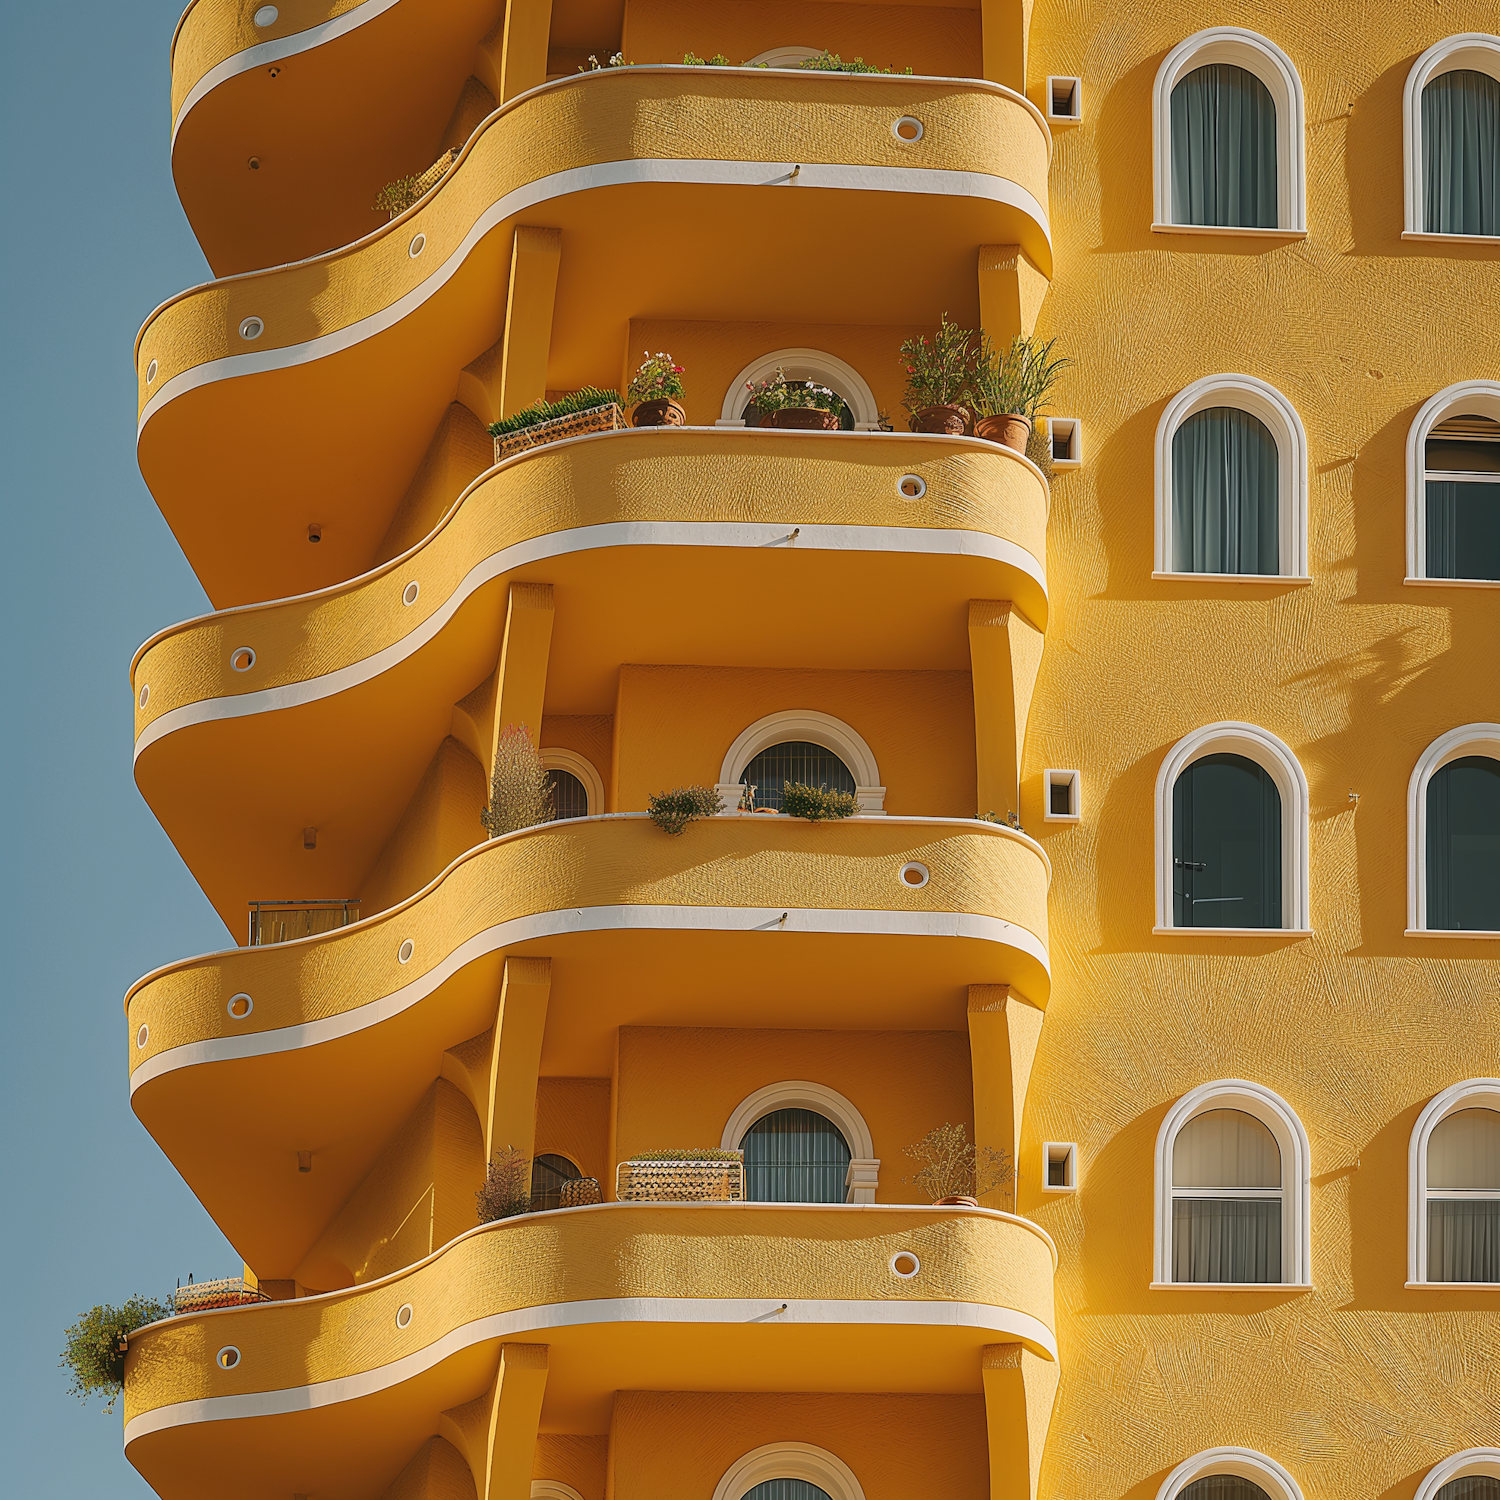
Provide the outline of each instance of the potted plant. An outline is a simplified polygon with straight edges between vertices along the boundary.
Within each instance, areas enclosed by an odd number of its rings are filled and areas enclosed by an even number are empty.
[[[1050,391],[1071,361],[1064,357],[1051,357],[1055,340],[1042,341],[1032,336],[1017,336],[1003,353],[995,349],[987,335],[982,338],[970,389],[976,421],[975,435],[1025,453],[1037,415],[1046,407]]]
[[[944,314],[936,334],[919,336],[903,342],[900,352],[906,375],[905,406],[910,415],[911,431],[959,435],[972,430],[972,414],[966,403],[979,356],[975,332],[951,324]]]
[[[669,835],[680,835],[689,823],[700,818],[715,816],[723,811],[722,796],[713,788],[697,784],[652,794],[648,798],[648,815],[655,825]]]
[[[476,1194],[477,1217],[480,1223],[490,1223],[529,1212],[531,1207],[532,1160],[513,1146],[508,1145],[495,1153],[488,1165],[484,1184]]]
[[[621,1201],[744,1201],[743,1150],[684,1148],[639,1153],[617,1167],[617,1199]]]
[[[932,1130],[919,1141],[905,1148],[905,1154],[919,1163],[919,1169],[910,1177],[902,1180],[921,1189],[932,1199],[934,1206],[960,1206],[977,1207],[979,1196],[1010,1185],[1013,1173],[1009,1154],[989,1147],[978,1147],[968,1142],[964,1125],[945,1124]]]
[[[680,377],[684,368],[676,364],[669,353],[659,352],[654,354],[647,353],[631,380],[626,393],[627,402],[633,405],[632,424],[638,427],[686,424],[686,412],[678,400],[685,392]]]
[[[486,431],[495,439],[495,462],[531,447],[589,433],[614,430],[624,426],[618,392],[585,387],[553,401],[539,400],[509,417],[490,423]]]
[[[811,821],[848,818],[860,811],[857,799],[853,794],[839,790],[829,790],[826,785],[815,787],[798,783],[787,783],[782,787],[781,802],[781,813]]]
[[[752,404],[762,416],[760,425],[780,429],[839,430],[844,403],[834,391],[810,380],[788,380],[779,367],[773,376],[745,385]]]
[[[488,807],[480,812],[480,821],[491,838],[549,822],[555,817],[555,803],[551,773],[544,768],[526,725],[505,726],[497,742]]]

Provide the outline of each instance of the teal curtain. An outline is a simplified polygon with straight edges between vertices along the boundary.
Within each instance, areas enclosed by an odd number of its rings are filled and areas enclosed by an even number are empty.
[[[1267,1493],[1251,1480],[1233,1475],[1211,1475],[1194,1481],[1178,1491],[1178,1500],[1269,1500]]]
[[[1500,235],[1500,81],[1474,70],[1456,70],[1439,76],[1424,88],[1421,102],[1424,155],[1424,229],[1430,233]]]
[[[1428,478],[1426,482],[1426,577],[1435,578],[1500,580],[1500,482],[1441,481]]]
[[[1279,455],[1276,441],[1267,427],[1251,414],[1234,407],[1214,407],[1193,414],[1180,424],[1173,436],[1173,571],[1182,572],[1276,575],[1280,572],[1279,521]]]
[[[1279,1283],[1282,1278],[1281,1204],[1279,1200],[1190,1198],[1173,1198],[1173,1281],[1187,1283]]]
[[[1229,64],[1210,64],[1191,71],[1176,84],[1171,95],[1171,183],[1172,221],[1177,224],[1273,228],[1278,226],[1276,141],[1277,123],[1275,103],[1265,84],[1251,71]]]
[[[741,776],[741,783],[754,788],[754,806],[780,809],[782,788],[788,782],[854,793],[855,779],[840,757],[822,746],[810,742],[792,741],[772,746],[756,755],[749,763]]]
[[[1500,1283],[1500,1199],[1429,1199],[1428,1279],[1435,1282]]]
[[[1483,1475],[1470,1475],[1451,1480],[1438,1490],[1435,1500],[1500,1500],[1500,1478]]]
[[[745,1495],[744,1500],[831,1500],[826,1491],[808,1481],[797,1479],[771,1479],[758,1484]]]
[[[1427,791],[1427,927],[1432,930],[1500,931],[1500,759],[1470,755],[1448,763],[1431,776]]]
[[[1279,791],[1266,769],[1243,756],[1216,753],[1194,762],[1179,777],[1173,789],[1173,926],[1182,927],[1282,928],[1282,805]]]
[[[822,1115],[804,1108],[781,1109],[757,1121],[741,1142],[744,1153],[747,1200],[756,1202],[843,1203],[846,1198],[846,1179],[852,1152],[838,1127]]]

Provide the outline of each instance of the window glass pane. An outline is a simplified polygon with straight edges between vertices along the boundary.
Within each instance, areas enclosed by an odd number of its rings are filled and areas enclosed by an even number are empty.
[[[846,1199],[846,1178],[851,1155],[847,1142],[835,1125],[822,1115],[806,1109],[790,1108],[779,1110],[757,1121],[743,1139],[747,1200],[759,1202],[840,1203]]]
[[[1233,407],[1214,407],[1193,414],[1180,424],[1173,436],[1173,570],[1180,572],[1277,575],[1280,571],[1279,516],[1279,456],[1275,439],[1265,425],[1249,413]]]
[[[1178,1491],[1178,1500],[1270,1500],[1264,1489],[1249,1479],[1232,1475],[1211,1475],[1194,1481]]]
[[[566,1158],[556,1154],[541,1154],[534,1158],[532,1167],[531,1200],[532,1211],[557,1208],[561,1206],[559,1191],[562,1182],[578,1179],[581,1174],[576,1166]]]
[[[1426,577],[1434,578],[1500,579],[1500,481],[1442,481],[1429,478],[1425,485],[1426,533]]]
[[[552,782],[554,806],[554,820],[589,816],[586,788],[580,778],[567,770],[555,769],[549,773]]]
[[[1427,928],[1434,930],[1500,931],[1500,759],[1470,755],[1446,764],[1431,777],[1427,793]]]
[[[780,743],[762,751],[750,761],[741,777],[742,784],[756,788],[754,795],[755,806],[780,809],[782,788],[788,782],[854,793],[855,778],[839,757],[822,746],[802,741]]]
[[[1172,218],[1174,223],[1243,227],[1277,228],[1276,110],[1267,87],[1254,73],[1231,64],[1213,64],[1195,69],[1178,82],[1171,95]]]
[[[1486,1475],[1468,1475],[1449,1481],[1438,1490],[1435,1500],[1500,1500],[1500,1478]]]
[[[1488,1199],[1429,1199],[1428,1280],[1436,1282],[1500,1283],[1500,1198]]]
[[[773,1479],[761,1482],[746,1493],[744,1500],[831,1500],[826,1491],[808,1481],[797,1479]]]
[[[1437,1125],[1428,1139],[1428,1189],[1500,1190],[1500,1111],[1481,1107],[1462,1110],[1448,1116]]]
[[[1178,1132],[1173,1147],[1173,1186],[1180,1187],[1229,1188],[1281,1188],[1281,1153],[1275,1137],[1263,1122],[1242,1110],[1222,1109],[1199,1114]]]
[[[1192,1283],[1279,1283],[1282,1278],[1281,1204],[1280,1200],[1173,1198],[1173,1281]]]
[[[1281,928],[1282,924],[1281,838],[1281,797],[1268,772],[1247,757],[1218,753],[1196,761],[1180,775],[1173,789],[1173,925],[1183,927]]]
[[[1500,235],[1500,82],[1484,73],[1460,69],[1440,75],[1425,87],[1422,98],[1425,212],[1424,226],[1428,233]]]
[[[1461,414],[1446,418],[1432,428],[1425,445],[1425,462],[1427,469],[1451,472],[1500,473],[1500,422],[1478,414]]]

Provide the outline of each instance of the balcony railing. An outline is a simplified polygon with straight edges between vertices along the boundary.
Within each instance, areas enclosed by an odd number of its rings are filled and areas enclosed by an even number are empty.
[[[249,945],[256,946],[279,943],[312,936],[337,929],[359,920],[360,898],[331,898],[249,902]]]
[[[219,1308],[252,1305],[271,1300],[264,1292],[240,1278],[226,1278],[178,1286],[173,1295],[173,1309],[176,1314],[199,1313]]]

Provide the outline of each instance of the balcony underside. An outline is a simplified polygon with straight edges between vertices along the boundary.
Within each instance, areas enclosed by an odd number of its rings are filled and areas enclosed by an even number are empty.
[[[136,344],[142,408],[138,452],[142,473],[216,607],[325,586],[365,570],[454,390],[459,372],[501,337],[514,224],[559,228],[563,243],[546,386],[617,385],[631,319],[867,324],[873,307],[892,325],[933,325],[944,312],[973,324],[978,314],[977,247],[1018,242],[1047,271],[1051,265],[1044,208],[1049,145],[1045,125],[1026,102],[993,85],[936,80],[645,68],[590,75],[533,91],[490,117],[440,186],[393,224],[336,254],[188,291],[153,313]],[[838,245],[836,270],[776,271],[791,245]],[[657,245],[664,222],[674,225],[670,250],[622,268],[622,247]],[[923,117],[928,131],[916,145],[899,143],[889,127],[903,113]],[[723,391],[690,393],[689,416],[716,418]],[[320,548],[291,548],[313,520],[325,526]],[[247,317],[265,327],[252,344],[238,334]]]
[[[294,1490],[341,1500],[373,1500],[446,1412],[483,1394],[493,1376],[498,1345],[508,1340],[549,1346],[543,1432],[607,1432],[614,1390],[782,1391],[792,1368],[803,1391],[978,1393],[981,1348],[1016,1341],[1053,1360],[1053,1248],[1043,1233],[1025,1221],[990,1211],[871,1206],[610,1205],[535,1215],[472,1231],[418,1266],[367,1287],[308,1300],[173,1319],[134,1336],[127,1385],[126,1454],[164,1500],[197,1495],[204,1471],[224,1476],[215,1493],[231,1500],[278,1500]],[[922,1270],[908,1282],[891,1274],[889,1260],[900,1249],[916,1254]],[[218,1370],[214,1352],[232,1343],[242,1354],[236,1371]],[[414,1310],[407,1330],[397,1330],[394,1315],[404,1303]]]

